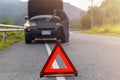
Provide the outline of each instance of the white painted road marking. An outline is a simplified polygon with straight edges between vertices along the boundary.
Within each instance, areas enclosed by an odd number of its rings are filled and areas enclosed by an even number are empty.
[[[51,50],[48,44],[46,42],[45,44],[46,48],[49,55],[50,55],[52,51]],[[54,68],[60,68],[56,60],[55,60],[52,66]],[[65,77],[56,77],[57,80],[65,80]]]

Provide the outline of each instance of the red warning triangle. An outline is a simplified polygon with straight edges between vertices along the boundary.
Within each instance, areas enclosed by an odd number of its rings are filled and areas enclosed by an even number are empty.
[[[73,74],[77,76],[78,73],[72,63],[69,58],[60,44],[61,43],[57,43],[49,57],[44,66],[41,72],[40,73],[40,77],[47,76],[63,75],[67,75],[68,73],[68,75]],[[65,68],[51,68],[52,65],[54,61],[58,55],[60,56],[66,66]]]

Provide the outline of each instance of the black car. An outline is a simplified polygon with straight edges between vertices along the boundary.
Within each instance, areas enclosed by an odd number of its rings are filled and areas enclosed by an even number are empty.
[[[25,31],[24,29],[25,33],[25,42],[27,43],[31,43],[33,39],[34,41],[36,37],[37,38],[54,38],[62,40],[60,41],[62,42],[66,41],[65,40],[64,36],[65,38],[63,31],[62,27],[63,27],[61,23],[61,19],[57,16],[56,15],[54,20],[52,20],[48,21],[48,19],[52,17],[52,15],[40,15],[32,17],[28,20],[27,21],[25,24]]]
[[[59,39],[62,41],[60,42],[65,42],[65,38],[63,30],[63,26],[62,26],[60,17],[56,16],[55,15],[55,19],[53,20],[48,21],[47,19],[51,18],[53,14],[54,9],[59,9],[63,10],[63,1],[61,0],[29,0],[28,3],[28,17],[25,18],[26,20],[24,32],[25,34],[25,43],[31,43],[33,39],[34,41],[36,37],[37,38],[54,38]]]

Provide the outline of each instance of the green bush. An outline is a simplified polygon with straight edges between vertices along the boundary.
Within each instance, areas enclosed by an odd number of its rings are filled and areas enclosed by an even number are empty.
[[[23,31],[20,31],[18,36],[16,38],[16,32],[7,32],[7,39],[5,44],[2,40],[2,33],[0,33],[0,50],[2,50],[7,47],[23,39],[24,37]]]
[[[92,34],[106,35],[111,36],[120,36],[120,26],[119,25],[115,26],[117,25],[112,26],[110,25],[105,25],[101,27],[99,27],[97,26],[92,28],[88,30],[81,30],[81,33]]]

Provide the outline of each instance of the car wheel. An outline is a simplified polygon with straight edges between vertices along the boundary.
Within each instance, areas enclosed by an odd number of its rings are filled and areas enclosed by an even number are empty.
[[[25,42],[26,44],[30,44],[32,41],[30,35],[27,33],[25,33]]]
[[[65,43],[65,39],[64,34],[61,38],[61,42],[64,43]]]
[[[61,31],[60,34],[61,32],[60,38],[62,43],[65,43],[65,35],[63,29],[61,27]]]

